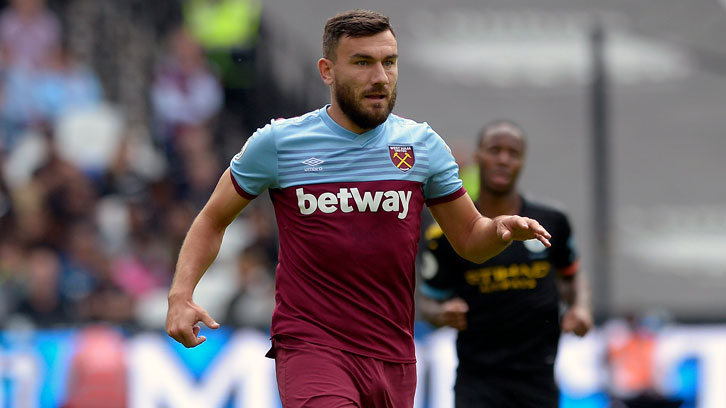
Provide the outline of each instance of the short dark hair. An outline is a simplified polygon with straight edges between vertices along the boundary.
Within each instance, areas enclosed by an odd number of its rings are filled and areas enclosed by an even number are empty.
[[[495,129],[502,128],[507,128],[520,134],[523,142],[526,146],[526,135],[522,127],[514,121],[509,119],[496,119],[484,125],[481,129],[478,134],[477,141],[477,147],[481,147],[485,136]]]
[[[332,60],[336,59],[336,48],[341,37],[346,36],[355,38],[360,37],[370,36],[389,30],[395,37],[395,33],[390,24],[389,18],[381,13],[375,11],[356,9],[334,15],[328,20],[325,25],[322,44],[323,50],[323,57]]]

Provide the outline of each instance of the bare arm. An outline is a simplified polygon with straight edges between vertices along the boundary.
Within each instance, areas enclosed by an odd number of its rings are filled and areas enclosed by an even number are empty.
[[[592,314],[590,290],[586,276],[580,271],[574,274],[573,276],[559,279],[558,284],[561,298],[569,307],[562,319],[561,325],[564,332],[572,332],[579,336],[583,336],[593,327],[593,318]]]
[[[462,298],[455,298],[444,301],[439,301],[423,295],[419,298],[419,309],[422,313],[422,317],[436,327],[449,326],[461,331],[467,329],[467,322],[466,315],[469,308],[467,303]]]
[[[502,216],[491,219],[483,216],[479,213],[468,195],[463,195],[452,201],[431,206],[430,211],[459,255],[468,260],[477,263],[481,263],[500,253],[514,240],[539,239],[545,246],[550,247],[549,239],[551,235],[535,220],[526,217],[516,216]]]
[[[194,325],[201,321],[211,328],[216,328],[220,325],[214,321],[205,310],[193,302],[192,297],[196,285],[218,254],[226,228],[250,202],[237,193],[232,183],[229,168],[223,174],[209,200],[193,222],[182,245],[177,263],[175,275],[168,296],[168,307],[166,330],[169,335],[187,347],[194,347],[206,340],[204,336],[196,337],[200,329]]]

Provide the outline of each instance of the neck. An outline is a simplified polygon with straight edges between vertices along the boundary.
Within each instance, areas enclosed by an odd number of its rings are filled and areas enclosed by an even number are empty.
[[[522,198],[517,190],[513,190],[505,194],[494,194],[482,189],[479,197],[476,202],[476,205],[481,214],[487,217],[492,218],[502,215],[517,215],[521,211],[522,203]]]
[[[333,99],[333,101],[327,110],[328,115],[339,125],[347,130],[359,135],[371,129],[365,129],[361,128],[353,123],[343,112]]]

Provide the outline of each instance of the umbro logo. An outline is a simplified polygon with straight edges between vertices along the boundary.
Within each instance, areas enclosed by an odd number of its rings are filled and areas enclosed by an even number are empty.
[[[303,170],[307,172],[314,171],[322,171],[324,168],[319,166],[325,161],[320,159],[313,157],[310,158],[305,160],[300,163],[307,165],[305,166],[309,166]]]
[[[302,164],[306,164],[307,166],[311,166],[311,167],[320,165],[320,164],[324,163],[324,161],[320,159],[313,157],[310,158],[304,161],[302,161]]]

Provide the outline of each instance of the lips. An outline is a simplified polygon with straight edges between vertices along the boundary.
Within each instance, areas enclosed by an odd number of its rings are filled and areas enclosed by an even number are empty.
[[[363,97],[369,99],[377,100],[381,100],[386,99],[389,95],[389,93],[385,86],[374,86],[363,92]]]
[[[490,180],[495,183],[500,184],[508,184],[510,183],[512,179],[512,175],[510,172],[504,171],[493,171],[490,175]]]
[[[512,174],[511,172],[506,170],[500,169],[496,170],[492,170],[491,173],[493,176],[502,177],[511,178]]]
[[[491,179],[496,182],[503,183],[509,183],[511,179],[512,178],[508,175],[504,174],[494,174],[496,175],[492,175]]]

